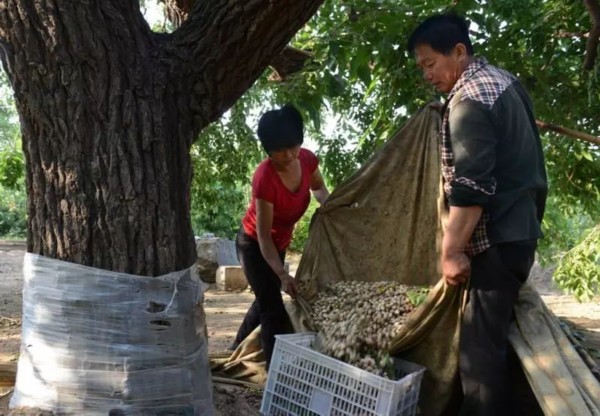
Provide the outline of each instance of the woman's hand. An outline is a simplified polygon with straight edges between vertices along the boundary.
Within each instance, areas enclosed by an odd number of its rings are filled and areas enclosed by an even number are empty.
[[[299,292],[299,289],[295,278],[286,272],[279,275],[280,281],[281,279],[282,290],[295,300]]]

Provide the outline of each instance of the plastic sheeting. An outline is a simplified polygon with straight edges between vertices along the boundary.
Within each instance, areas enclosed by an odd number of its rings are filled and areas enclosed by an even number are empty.
[[[212,392],[203,308],[203,285],[199,279],[195,265],[188,269],[157,277],[137,276],[92,268],[27,253],[24,260],[24,275],[22,341],[16,384],[10,407],[34,407],[60,414],[111,415],[168,414],[213,415]]]

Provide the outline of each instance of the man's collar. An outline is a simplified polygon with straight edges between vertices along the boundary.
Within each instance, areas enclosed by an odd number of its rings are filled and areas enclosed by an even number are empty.
[[[447,99],[450,100],[464,85],[473,75],[483,67],[489,63],[485,58],[474,58],[471,63],[467,66],[461,75],[452,89]]]

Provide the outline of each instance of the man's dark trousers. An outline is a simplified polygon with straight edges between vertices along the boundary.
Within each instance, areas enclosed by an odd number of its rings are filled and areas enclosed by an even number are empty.
[[[510,389],[508,378],[507,351],[509,326],[513,317],[513,308],[522,284],[526,281],[534,261],[537,240],[532,240],[493,245],[471,259],[471,275],[469,283],[469,298],[462,323],[459,356],[459,367],[464,397],[460,415],[512,415]]]

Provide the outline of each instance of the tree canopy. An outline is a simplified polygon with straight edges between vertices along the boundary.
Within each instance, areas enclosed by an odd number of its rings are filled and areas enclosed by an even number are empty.
[[[600,132],[600,93],[597,62],[591,71],[582,68],[586,52],[586,37],[592,23],[584,4],[579,1],[515,1],[492,2],[471,0],[458,2],[434,1],[349,0],[326,2],[293,41],[292,46],[309,51],[313,56],[304,69],[282,81],[276,80],[268,70],[234,106],[230,116],[200,134],[199,147],[225,133],[230,146],[247,148],[252,132],[239,114],[244,114],[246,121],[256,120],[253,116],[276,105],[291,102],[300,108],[310,123],[309,134],[318,144],[325,172],[333,186],[345,178],[402,124],[411,115],[428,101],[442,98],[424,82],[406,48],[407,37],[420,21],[432,13],[453,10],[469,18],[477,54],[486,57],[489,61],[514,73],[523,83],[533,99],[538,119],[598,136]],[[551,205],[572,213],[576,211],[597,219],[600,213],[600,167],[598,146],[542,130],[544,145],[551,185]],[[252,167],[250,162],[247,171],[222,169],[224,177],[246,180]],[[222,152],[232,153],[221,145],[208,149],[218,171]]]
[[[590,54],[586,50],[594,20],[582,1],[512,0],[493,2],[481,0],[443,1],[344,0],[325,2],[316,14],[292,41],[291,46],[310,52],[312,59],[308,60],[303,70],[281,79],[268,70],[233,107],[230,117],[222,119],[204,131],[196,145],[217,182],[204,183],[203,187],[225,186],[231,191],[248,182],[260,151],[255,143],[251,144],[256,115],[275,106],[290,102],[300,108],[308,122],[309,137],[316,143],[326,177],[332,186],[337,185],[360,165],[408,118],[428,101],[444,99],[434,89],[426,84],[406,48],[408,36],[418,23],[433,13],[451,11],[464,15],[471,21],[471,32],[476,54],[487,58],[491,63],[511,71],[520,79],[532,98],[538,120],[576,130],[596,137],[600,136],[600,64],[597,59],[590,70],[583,67]],[[550,185],[550,193],[544,227],[546,237],[541,243],[540,250],[545,261],[556,260],[580,241],[600,217],[600,146],[559,134],[550,130],[541,129]],[[226,145],[205,147],[209,143],[219,141],[219,137],[227,141]],[[211,193],[197,188],[196,201]],[[233,160],[240,169],[228,169]],[[233,216],[231,229],[237,225],[237,218]],[[242,153],[248,162],[237,159]],[[237,213],[243,212],[243,205],[237,208]]]

